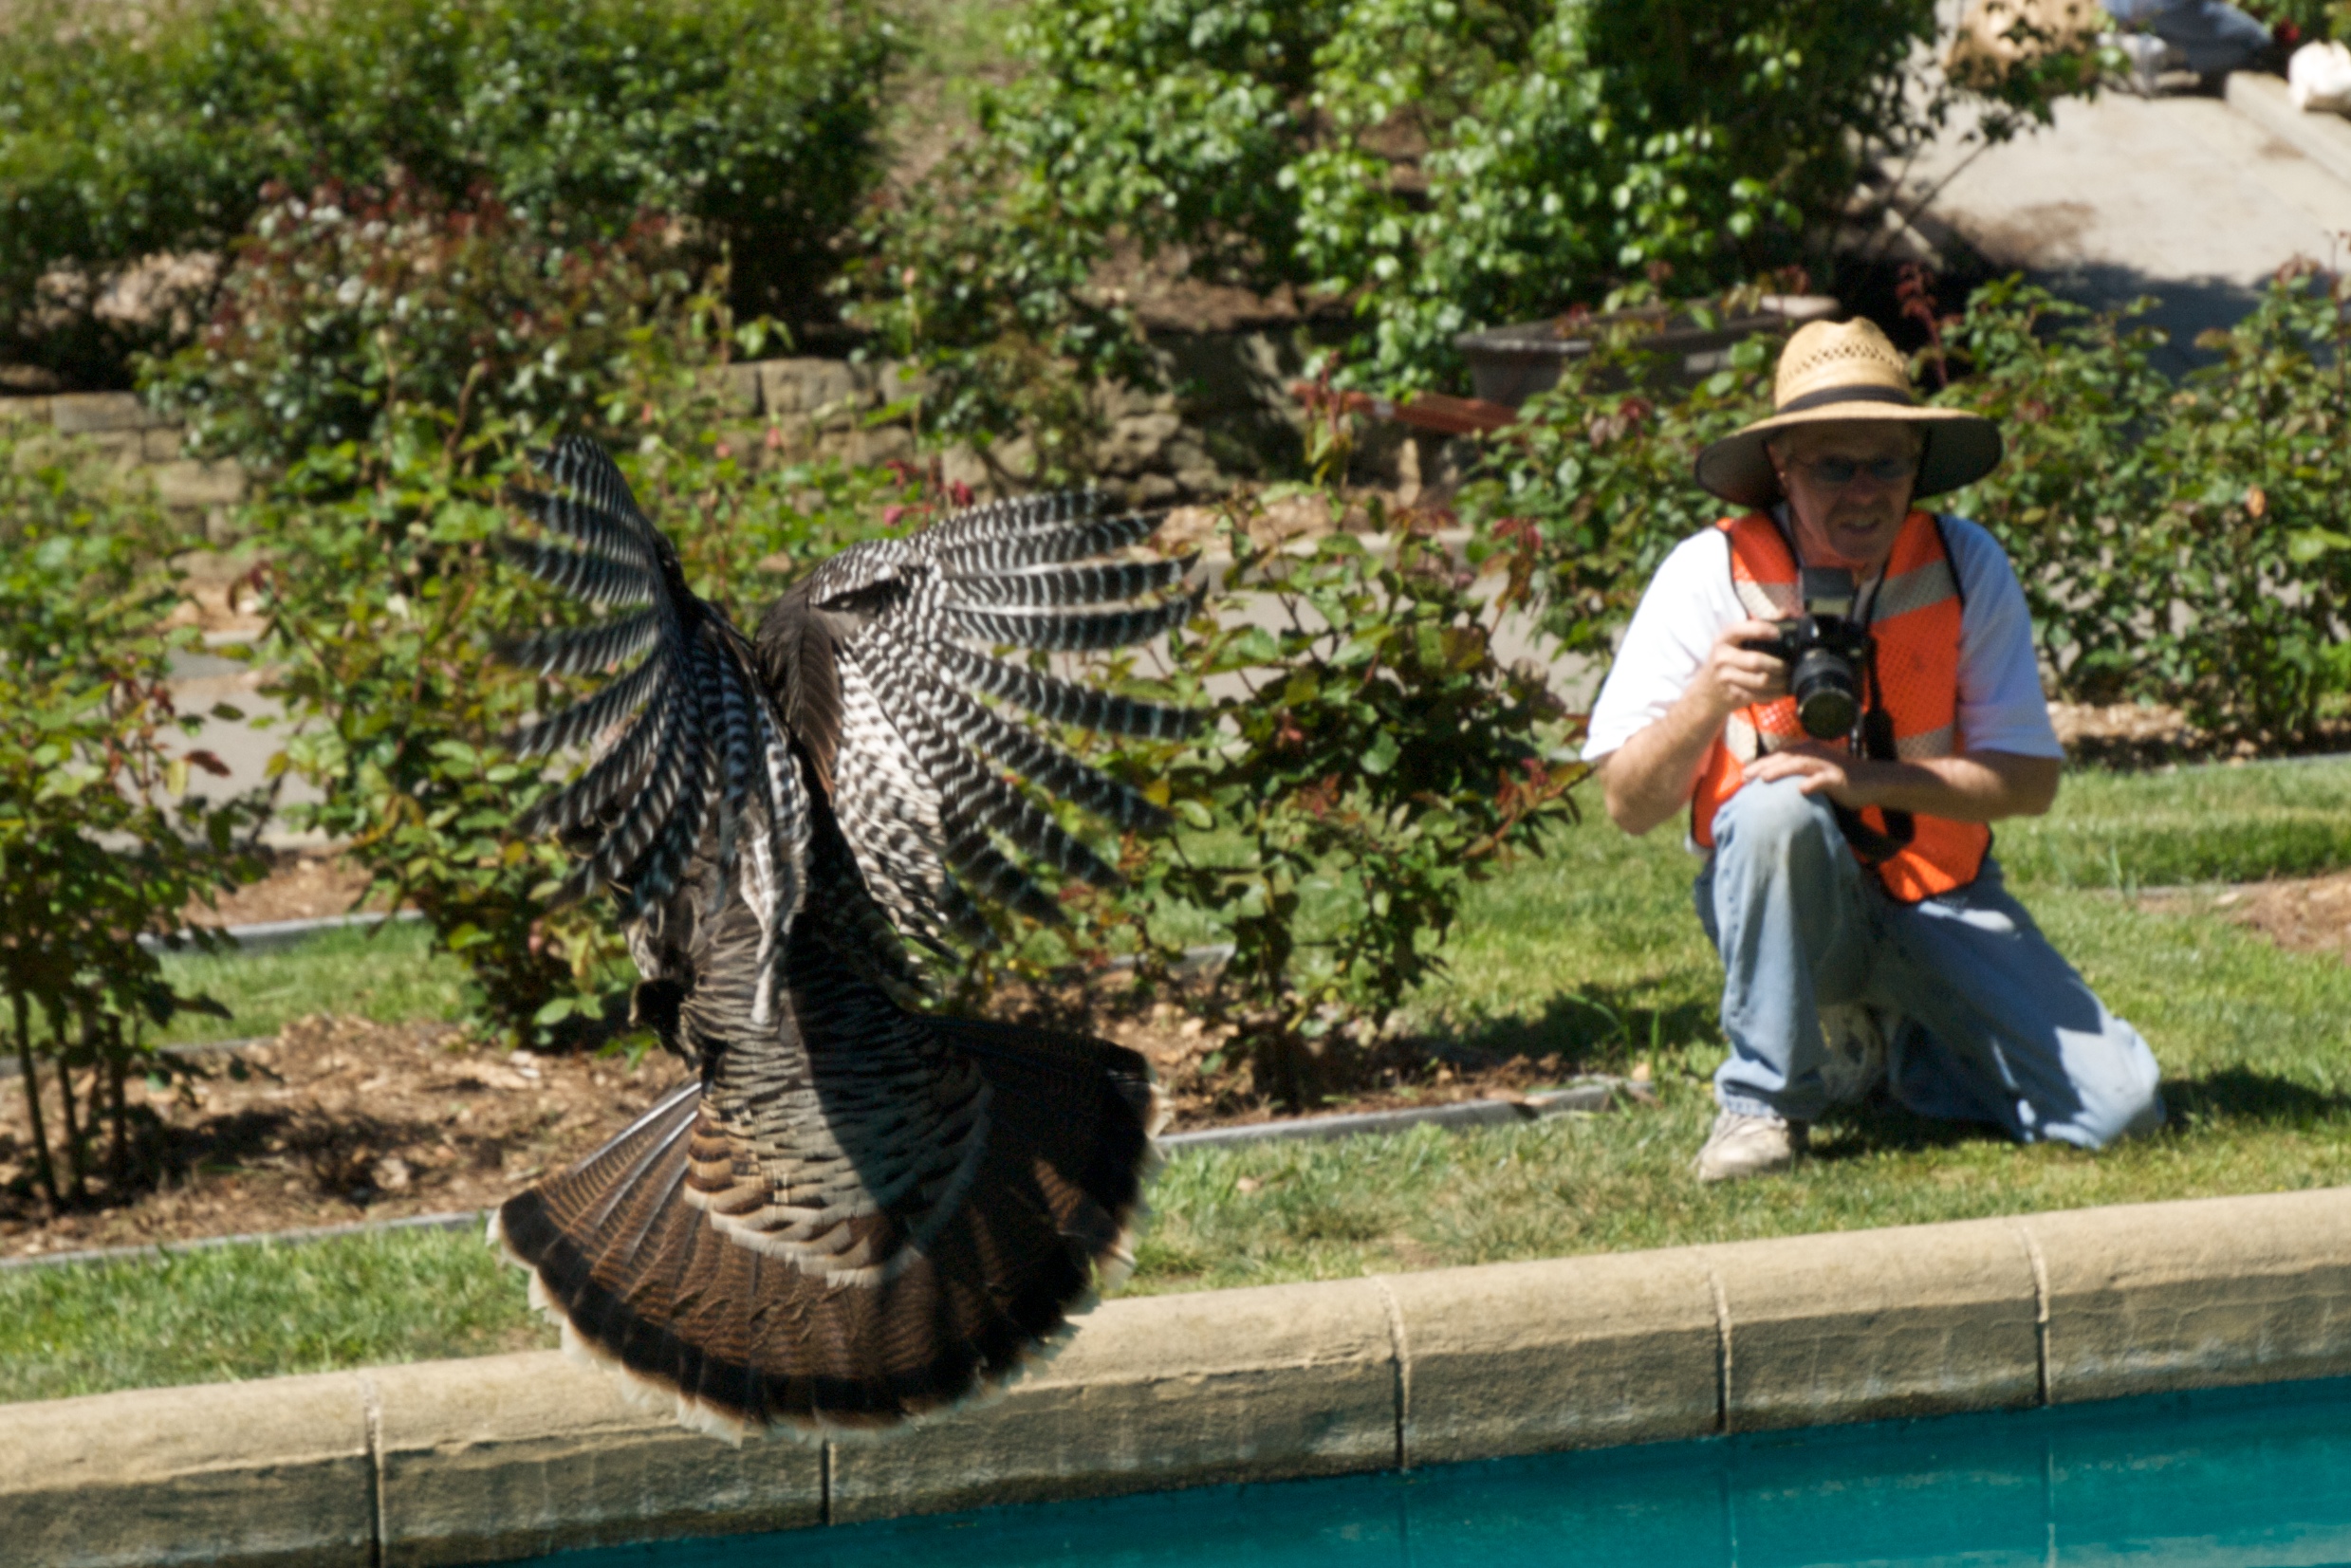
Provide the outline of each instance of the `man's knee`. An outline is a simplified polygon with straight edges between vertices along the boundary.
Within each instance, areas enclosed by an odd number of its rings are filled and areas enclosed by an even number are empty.
[[[1718,842],[1741,855],[1765,857],[1775,860],[1803,854],[1842,850],[1842,840],[1830,804],[1823,796],[1805,795],[1795,779],[1749,784],[1731,797],[1717,812],[1715,832]]]
[[[2093,1149],[2103,1147],[2119,1139],[2157,1131],[2166,1118],[2159,1088],[2160,1069],[2146,1042],[2126,1024],[2112,1022],[2106,1044],[2112,1056],[2103,1072],[2079,1077],[2074,1087],[2081,1105],[2074,1121],[2081,1134],[2079,1140]]]

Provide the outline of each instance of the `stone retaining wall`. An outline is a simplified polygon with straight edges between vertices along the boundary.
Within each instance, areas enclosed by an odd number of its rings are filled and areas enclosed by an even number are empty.
[[[1263,333],[1169,338],[1154,345],[1173,391],[1155,394],[1106,388],[1096,399],[1104,433],[1090,459],[1096,473],[1140,504],[1169,504],[1221,496],[1234,481],[1298,459],[1303,417],[1287,386],[1301,367],[1295,347]],[[870,464],[916,456],[919,440],[908,402],[918,384],[898,365],[794,357],[731,365],[709,373],[726,417],[744,426],[750,454]],[[228,508],[245,497],[246,478],[234,462],[203,462],[185,456],[181,429],[157,415],[133,393],[0,397],[0,419],[84,438],[125,469],[147,472],[164,505],[203,518],[208,534],[220,543]],[[1359,478],[1417,493],[1446,462],[1444,442],[1389,426],[1367,431],[1359,450]],[[941,453],[943,477],[988,495],[1027,489],[1034,456],[1024,439],[983,452],[961,446]]]
[[[779,1438],[731,1448],[627,1402],[607,1376],[551,1352],[0,1408],[0,1536],[9,1560],[55,1564],[454,1565],[660,1538],[791,1529],[997,1503],[1354,1472],[1798,1426],[2098,1400],[2163,1390],[2351,1374],[2351,1189],[2086,1210],[1111,1302],[1085,1318],[1060,1354],[1002,1395],[885,1439],[807,1445]]]

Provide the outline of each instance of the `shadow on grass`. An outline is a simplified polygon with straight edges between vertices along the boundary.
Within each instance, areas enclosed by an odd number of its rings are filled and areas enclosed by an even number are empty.
[[[1991,1123],[1949,1120],[1925,1116],[1907,1109],[1879,1091],[1860,1105],[1833,1107],[1812,1130],[1809,1150],[1811,1159],[1830,1163],[1889,1153],[1915,1153],[1953,1148],[1974,1142],[2009,1142],[2005,1130]]]
[[[2351,1096],[2239,1067],[2231,1067],[2194,1078],[2164,1079],[2161,1088],[2168,1115],[2163,1135],[2183,1137],[2223,1124],[2301,1129],[2351,1118]],[[1923,1116],[1893,1101],[1880,1090],[1862,1105],[1833,1108],[1812,1131],[1811,1157],[1832,1162],[1884,1153],[1912,1153],[1953,1148],[1972,1142],[2009,1142],[2006,1131],[1991,1123],[1945,1120]]]
[[[2197,1078],[2165,1080],[2162,1089],[2172,1128],[2189,1132],[2210,1122],[2236,1122],[2297,1128],[2351,1117],[2351,1096],[2239,1067],[2231,1067]]]
[[[1714,1002],[1686,1002],[1660,1008],[1638,998],[1653,994],[1655,987],[1593,986],[1552,994],[1537,1012],[1473,1020],[1455,1029],[1434,1029],[1420,1037],[1432,1053],[1455,1063],[1555,1056],[1577,1069],[1617,1068],[1642,1053],[1714,1042],[1717,1038]]]

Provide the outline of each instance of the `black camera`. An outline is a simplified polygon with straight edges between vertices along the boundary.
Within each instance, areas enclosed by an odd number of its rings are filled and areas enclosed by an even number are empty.
[[[1844,568],[1804,568],[1801,574],[1803,614],[1780,623],[1773,638],[1745,640],[1745,648],[1777,656],[1789,664],[1789,686],[1803,730],[1813,738],[1826,740],[1852,736],[1862,710],[1863,673],[1870,657],[1872,639],[1864,626],[1851,618],[1858,589],[1852,573]]]

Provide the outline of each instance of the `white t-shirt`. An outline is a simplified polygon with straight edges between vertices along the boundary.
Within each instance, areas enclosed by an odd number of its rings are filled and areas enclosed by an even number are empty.
[[[1747,617],[1732,585],[1728,534],[1710,527],[1683,541],[1660,565],[1645,590],[1593,709],[1583,757],[1592,762],[1612,753],[1671,709],[1696,675],[1720,633]],[[2027,605],[2010,563],[1992,536],[1971,520],[1944,517],[1943,533],[1963,598],[1956,747],[2057,759],[2064,755],[2051,726],[2041,686]]]

